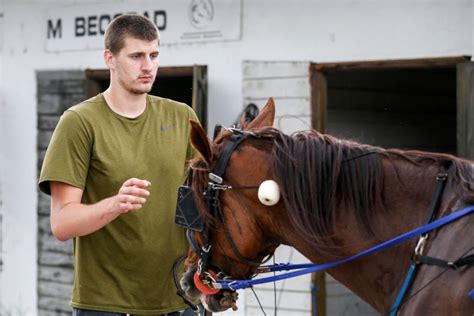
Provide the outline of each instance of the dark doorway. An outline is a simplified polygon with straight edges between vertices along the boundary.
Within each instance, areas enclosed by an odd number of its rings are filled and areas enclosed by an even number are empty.
[[[461,56],[457,57],[430,59],[312,64],[311,69],[313,124],[315,128],[327,133],[369,144],[386,148],[414,149],[455,154],[459,151],[457,139],[459,114],[457,115],[459,98],[459,65],[463,64],[470,58]]]
[[[417,149],[426,151],[443,152],[456,154],[456,67],[451,67],[434,69],[398,69],[376,70],[356,70],[332,72],[327,72],[328,101],[327,132],[336,136],[353,139],[357,141],[387,148]]]

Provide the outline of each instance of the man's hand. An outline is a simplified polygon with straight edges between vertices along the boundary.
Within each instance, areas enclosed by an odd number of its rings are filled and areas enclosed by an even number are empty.
[[[141,209],[143,204],[146,202],[146,198],[150,195],[150,191],[146,190],[152,183],[147,180],[143,180],[135,178],[130,178],[124,182],[122,186],[119,190],[116,196],[116,204],[117,210],[121,213],[125,213],[129,211],[135,211]]]

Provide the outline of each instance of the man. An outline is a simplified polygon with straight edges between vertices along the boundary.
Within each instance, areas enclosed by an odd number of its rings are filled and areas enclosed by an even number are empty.
[[[172,266],[179,256],[185,253],[188,248],[183,230],[176,227],[173,221],[178,186],[183,182],[186,162],[195,154],[189,143],[189,119],[198,120],[191,108],[181,103],[149,95],[158,70],[159,34],[155,25],[144,16],[128,14],[120,16],[111,22],[105,34],[104,62],[110,70],[110,85],[106,91],[65,111],[53,135],[44,160],[39,182],[40,189],[51,196],[51,226],[53,234],[60,240],[74,239],[75,271],[72,298],[73,315],[81,316],[98,315],[177,315],[186,306],[177,295],[172,276]]]

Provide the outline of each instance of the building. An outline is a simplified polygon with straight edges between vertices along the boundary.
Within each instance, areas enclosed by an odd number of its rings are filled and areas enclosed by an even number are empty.
[[[312,127],[332,133],[387,147],[402,147],[451,152],[474,159],[473,71],[473,3],[468,0],[300,0],[296,1],[244,0],[114,1],[108,0],[0,0],[0,133],[1,297],[1,315],[66,315],[71,280],[72,244],[56,242],[49,233],[48,200],[37,191],[38,168],[57,119],[64,109],[100,90],[107,83],[107,73],[101,57],[101,36],[108,21],[117,13],[134,12],[149,15],[162,31],[161,68],[156,88],[194,105],[210,133],[216,123],[231,125],[245,105],[251,102],[261,106],[269,96],[275,97],[277,108],[276,126],[288,132]],[[311,309],[310,276],[278,285],[286,290],[276,296],[279,309],[284,315],[308,315]],[[328,278],[325,291],[326,315],[366,315],[372,311],[346,290]],[[240,315],[262,314],[249,291],[243,297]],[[280,249],[277,261],[305,260],[290,249]],[[263,305],[274,306],[272,287],[259,289]]]

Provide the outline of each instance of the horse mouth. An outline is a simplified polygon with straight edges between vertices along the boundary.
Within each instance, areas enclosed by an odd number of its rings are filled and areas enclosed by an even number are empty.
[[[186,297],[189,301],[195,302],[199,299],[205,308],[209,311],[215,313],[224,311],[230,308],[235,311],[238,309],[236,303],[238,297],[238,293],[234,291],[224,290],[220,291],[216,294],[212,295],[203,294],[203,293],[199,291],[194,283],[193,277],[196,270],[191,268],[185,272],[180,280],[180,285]]]
[[[238,298],[238,293],[234,291],[223,290],[218,293],[214,295],[210,295],[202,294],[200,298],[202,303],[208,311],[215,313],[224,311],[230,308],[235,312],[238,308],[236,302]]]

